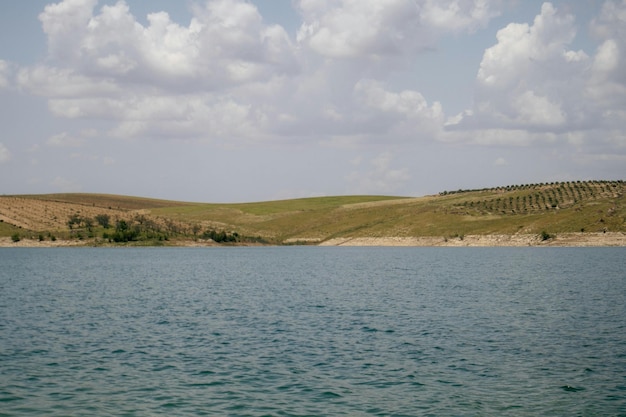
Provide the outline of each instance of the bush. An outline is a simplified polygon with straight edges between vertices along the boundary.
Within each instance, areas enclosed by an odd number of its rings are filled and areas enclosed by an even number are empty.
[[[211,239],[217,243],[236,242],[239,240],[239,236],[236,232],[231,234],[232,233],[227,233],[223,231],[218,232],[214,230],[208,230],[203,233],[201,237],[206,240]]]
[[[110,216],[106,214],[99,214],[95,216],[95,218],[96,222],[104,228],[107,229],[110,227]]]
[[[16,233],[11,236],[12,241],[15,243],[19,242],[21,239],[19,234],[17,233]]]
[[[544,241],[552,239],[556,236],[552,234],[550,234],[544,230],[544,231],[541,232],[540,236],[542,241]]]

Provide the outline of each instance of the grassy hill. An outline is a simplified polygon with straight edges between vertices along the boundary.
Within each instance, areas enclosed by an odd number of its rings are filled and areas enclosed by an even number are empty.
[[[200,238],[228,242],[262,242],[275,244],[321,242],[334,238],[363,237],[416,237],[429,236],[450,237],[472,235],[601,232],[626,232],[625,182],[621,181],[582,181],[517,185],[475,190],[444,191],[437,195],[416,198],[381,196],[339,196],[237,204],[193,203],[99,194],[63,194],[0,196],[0,235],[43,240],[52,238],[95,239],[101,242],[116,241],[171,242]]]

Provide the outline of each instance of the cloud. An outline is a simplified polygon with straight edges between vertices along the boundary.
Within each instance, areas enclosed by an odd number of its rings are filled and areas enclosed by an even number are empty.
[[[370,160],[364,169],[360,169],[362,164],[362,159],[358,158],[353,161],[355,168],[345,179],[352,184],[351,188],[355,193],[372,194],[390,194],[401,188],[406,182],[410,180],[410,174],[406,168],[392,168],[393,155],[389,152],[383,152]]]
[[[113,97],[118,96],[124,93],[123,88],[115,83],[112,79],[92,77],[81,74],[75,69],[71,68],[62,68],[39,65],[34,67],[19,69],[17,76],[17,81],[18,85],[34,94],[49,97],[60,99],[72,98],[89,96],[90,97]]]
[[[6,61],[0,59],[0,90],[4,89],[9,87],[11,83],[10,79],[12,74],[12,69],[10,64]]]
[[[318,54],[329,57],[340,58],[379,58],[410,53],[434,46],[436,39],[444,33],[471,31],[483,26],[498,13],[487,0],[446,0],[442,1],[426,0],[388,0],[384,2],[376,0],[343,0],[339,1],[317,0],[300,0],[299,9],[304,21],[297,34],[298,43],[307,45]]]
[[[58,147],[69,147],[73,148],[83,146],[85,142],[84,139],[71,135],[66,132],[62,132],[62,133],[51,136],[46,142],[47,146]]]
[[[265,141],[308,141],[336,146],[352,146],[356,144],[440,140],[479,144],[524,145],[535,142],[564,142],[578,146],[586,140],[572,133],[611,128],[606,143],[622,143],[626,117],[625,33],[619,16],[626,10],[626,2],[608,1],[590,27],[600,44],[594,54],[571,48],[579,29],[573,16],[545,2],[532,23],[510,23],[498,31],[495,44],[485,51],[476,75],[474,103],[467,111],[446,119],[443,105],[412,86],[399,87],[394,58],[410,61],[417,54],[437,46],[437,41],[448,34],[466,34],[483,27],[497,15],[502,2],[482,0],[336,0],[299,0],[296,4],[303,21],[294,40],[281,26],[266,24],[254,4],[244,0],[210,0],[192,5],[189,25],[176,24],[165,11],[148,14],[145,25],[138,21],[125,1],[97,8],[96,0],[66,0],[47,6],[39,16],[48,41],[48,61],[15,71],[17,85],[25,91],[48,98],[49,111],[57,117],[103,121],[110,137],[213,141],[227,148]],[[51,138],[50,144],[68,144],[68,138]]]
[[[388,91],[383,83],[370,79],[362,79],[355,86],[355,102],[361,103],[363,110],[361,114],[375,124],[383,135],[398,138],[415,138],[418,130],[422,136],[435,135],[443,122],[444,118],[441,104],[435,101],[430,107],[422,94],[413,90],[404,90],[400,92]]]
[[[4,144],[0,142],[0,164],[7,162],[11,159],[11,154]]]
[[[70,180],[60,176],[56,176],[50,183],[54,188],[61,192],[79,192],[82,188],[80,184],[72,180]]]
[[[608,108],[624,108],[626,103],[626,0],[620,1],[608,1],[604,3],[600,15],[591,22],[591,31],[602,41],[593,59],[590,79],[588,80],[586,92],[590,98],[602,106]],[[623,120],[626,115],[623,111],[614,114],[614,117]]]
[[[265,122],[279,113],[269,104],[277,90],[269,87],[284,83],[285,77],[295,77],[301,70],[298,50],[282,26],[265,24],[256,7],[244,0],[210,0],[192,7],[193,16],[188,26],[182,26],[172,21],[166,12],[149,13],[146,26],[139,23],[123,0],[95,11],[97,0],[65,0],[47,6],[39,17],[48,40],[48,63],[20,69],[17,74],[17,83],[22,89],[47,98],[50,111],[57,117],[105,120],[115,124],[110,133],[119,137],[225,138],[235,140],[261,134],[265,129]]]
[[[434,45],[442,34],[476,30],[498,13],[490,3],[482,0],[415,1],[395,0],[387,2],[346,0],[339,2],[301,0],[298,5],[304,20],[295,43],[281,26],[265,24],[256,7],[245,0],[211,0],[191,6],[192,18],[187,26],[175,23],[166,12],[149,13],[146,24],[139,23],[124,0],[96,9],[97,0],[66,0],[47,6],[39,17],[48,40],[49,59],[46,63],[19,69],[16,82],[23,90],[48,98],[49,112],[61,118],[105,120],[111,124],[109,135],[122,138],[164,138],[209,140],[228,145],[263,140],[311,140],[337,142],[407,140],[417,136],[434,138],[442,128],[443,108],[438,102],[428,103],[419,91],[411,89],[395,91],[363,70],[362,59],[368,60],[375,56],[400,56],[417,53]],[[354,57],[354,64],[340,59],[316,60],[320,54],[329,57]],[[326,41],[322,40],[325,32],[332,36]],[[382,74],[391,71],[381,67]]]
[[[102,164],[105,166],[111,166],[116,165],[117,161],[113,158],[107,156],[102,158]]]
[[[573,122],[574,113],[567,113],[564,100],[570,93],[572,79],[568,75],[575,77],[573,81],[581,84],[577,78],[585,67],[580,64],[588,59],[582,51],[575,52],[567,49],[567,45],[573,41],[575,34],[573,15],[561,14],[549,3],[544,3],[539,14],[535,19],[533,25],[512,23],[497,32],[498,43],[485,51],[477,76],[476,95],[477,102],[474,109],[474,115],[488,127],[520,128],[542,130],[550,130],[562,127],[569,122]]]
[[[544,3],[532,24],[512,23],[497,32],[497,44],[485,50],[476,79],[474,106],[447,121],[448,137],[488,144],[527,144],[537,141],[559,141],[568,142],[575,132],[589,132],[594,129],[626,129],[626,113],[622,110],[626,104],[626,68],[624,57],[626,41],[625,31],[617,16],[626,15],[626,0],[620,3],[608,1],[600,16],[593,21],[592,27],[601,41],[595,55],[590,56],[583,51],[570,49],[577,32],[574,16],[558,10],[550,3]]]
[[[93,0],[65,0],[59,3],[47,6],[39,16],[48,39],[50,57],[57,62],[69,65],[86,77],[109,77],[120,82],[135,83],[156,86],[160,89],[219,89],[239,83],[264,80],[297,70],[297,61],[288,35],[282,27],[265,25],[256,7],[242,0],[209,0],[204,7],[194,6],[190,26],[182,26],[172,21],[166,12],[151,13],[147,17],[148,23],[145,27],[137,21],[124,1],[119,1],[113,5],[104,5],[97,14],[92,13],[97,3]]]
[[[508,164],[507,160],[506,159],[502,157],[498,157],[494,162],[494,165],[497,166],[507,166]]]

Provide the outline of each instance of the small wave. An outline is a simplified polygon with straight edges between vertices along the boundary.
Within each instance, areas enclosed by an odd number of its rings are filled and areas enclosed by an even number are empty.
[[[327,399],[338,398],[342,398],[342,395],[339,394],[331,391],[325,391],[319,396],[322,398]]]
[[[585,390],[585,388],[581,387],[576,387],[568,385],[563,385],[565,386],[561,386],[561,389],[567,392],[577,392]]]

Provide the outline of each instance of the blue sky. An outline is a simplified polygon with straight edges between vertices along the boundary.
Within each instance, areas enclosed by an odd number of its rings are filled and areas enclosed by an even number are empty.
[[[419,196],[446,190],[551,181],[624,178],[626,173],[626,0],[587,1],[405,0],[189,0],[185,1],[9,0],[0,5],[0,194],[98,192],[206,202],[241,202],[330,195],[367,194]]]

